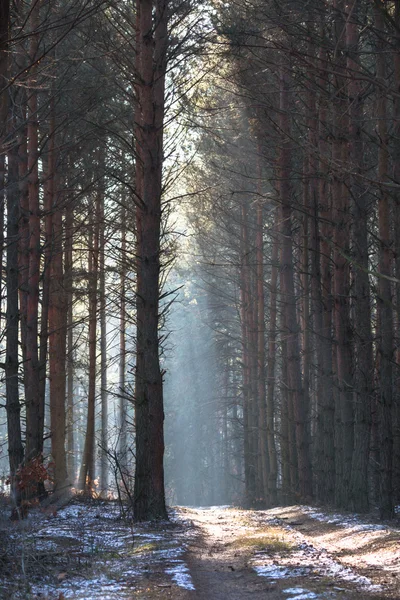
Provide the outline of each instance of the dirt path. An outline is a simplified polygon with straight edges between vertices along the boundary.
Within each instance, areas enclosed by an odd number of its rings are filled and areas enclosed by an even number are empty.
[[[89,501],[76,499],[54,514],[42,514],[39,509],[23,522],[0,521],[0,600],[13,600],[219,600],[316,600],[320,599],[341,600],[400,600],[400,529],[386,524],[362,521],[353,515],[337,515],[299,506],[272,509],[267,511],[248,511],[223,507],[201,508],[179,508],[171,512],[171,521],[133,525],[121,515],[118,503],[95,500]]]
[[[248,564],[249,555],[247,549],[243,551],[240,539],[248,534],[248,528],[245,524],[244,518],[247,514],[240,511],[213,509],[185,510],[185,517],[191,519],[199,531],[198,539],[192,545],[188,554],[188,565],[196,591],[191,597],[207,600],[233,600],[251,597],[255,600],[267,597],[272,600],[283,596],[275,593],[269,582],[259,576]]]
[[[336,537],[336,544],[330,544],[324,532],[325,525],[332,534],[333,524],[322,523],[298,507],[273,511],[246,511],[216,507],[209,509],[180,509],[183,518],[192,521],[198,532],[187,554],[187,561],[195,589],[186,597],[213,600],[241,600],[246,598],[274,600],[280,599],[297,600],[329,599],[333,600],[360,598],[366,599],[400,598],[393,572],[382,576],[380,569],[372,564],[366,569],[362,560],[353,565],[338,542],[340,535]],[[351,547],[350,532],[347,526],[346,544]]]

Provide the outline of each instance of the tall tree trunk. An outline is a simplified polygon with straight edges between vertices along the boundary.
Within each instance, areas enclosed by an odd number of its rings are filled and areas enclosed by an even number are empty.
[[[258,432],[258,452],[260,456],[260,486],[264,504],[268,494],[268,475],[269,469],[268,450],[267,429],[266,406],[265,356],[265,308],[264,285],[264,255],[263,232],[264,225],[263,210],[263,201],[260,194],[257,204],[256,247],[256,274],[257,308],[257,324],[256,328],[257,336],[257,371],[256,375],[257,387],[257,396],[259,412]]]
[[[95,412],[96,378],[97,338],[96,334],[97,326],[97,304],[98,282],[99,242],[99,225],[101,194],[98,192],[96,197],[95,214],[91,213],[90,218],[88,271],[89,279],[89,329],[88,333],[89,353],[89,380],[87,414],[87,419],[85,440],[79,479],[79,488],[92,495],[94,490],[95,470]]]
[[[40,388],[41,402],[45,403],[46,380],[48,345],[48,320],[50,293],[50,282],[51,278],[50,273],[53,254],[53,250],[52,246],[53,242],[52,236],[53,230],[53,212],[55,188],[55,109],[54,96],[50,100],[50,119],[48,137],[48,143],[46,160],[43,161],[47,172],[44,193],[45,237],[44,235],[44,256],[41,313],[40,348],[39,356],[40,380]]]
[[[99,285],[100,307],[100,367],[101,373],[100,377],[101,395],[101,443],[100,466],[100,478],[102,495],[106,496],[108,489],[108,402],[107,379],[107,330],[106,307],[105,253],[105,232],[104,189],[101,193],[100,218],[99,259]],[[100,159],[100,167],[104,173],[105,163],[105,155]],[[104,187],[104,175],[102,175],[103,183]]]
[[[39,156],[38,143],[38,70],[36,62],[38,56],[40,19],[39,15],[41,2],[37,0],[31,0],[30,27],[31,31],[29,53],[29,58],[32,65],[29,72],[27,95],[28,117],[27,137],[28,141],[28,190],[29,212],[29,259],[27,305],[26,335],[25,390],[26,412],[26,462],[41,455],[43,450],[44,406],[40,392],[40,370],[38,350],[39,283],[40,279],[40,215],[39,192],[38,161]]]
[[[1,270],[3,263],[4,241],[5,192],[5,179],[6,163],[5,159],[6,155],[4,142],[7,135],[7,124],[9,109],[9,93],[7,89],[9,68],[9,39],[10,17],[10,4],[9,0],[0,0],[0,260]],[[0,295],[2,295],[2,281],[0,277]],[[0,315],[0,326],[1,324],[1,313]]]
[[[312,263],[313,275],[312,283],[315,302],[314,317],[314,326],[316,337],[317,361],[317,421],[315,446],[316,464],[316,490],[317,498],[320,502],[331,503],[334,496],[335,480],[335,448],[334,439],[335,417],[335,406],[333,390],[332,314],[332,252],[331,248],[332,230],[332,201],[329,180],[330,156],[330,147],[328,142],[329,130],[328,83],[326,72],[327,54],[326,48],[322,48],[318,57],[319,69],[318,86],[320,91],[318,111],[319,131],[319,141],[318,145],[319,161],[318,169],[320,176],[318,186],[316,186],[312,204],[314,216],[313,234],[315,250]]]
[[[251,243],[251,235],[256,231],[256,225],[253,214],[249,213],[248,226],[248,252],[245,253],[245,260],[247,264],[246,272],[248,276],[248,299],[246,311],[248,339],[249,381],[249,431],[251,467],[254,480],[254,492],[251,504],[253,507],[260,506],[260,499],[264,497],[264,493],[262,489],[261,457],[260,452],[260,436],[262,432],[262,423],[260,423],[259,412],[258,386],[257,382],[258,374],[258,351],[257,346],[258,342],[257,329],[257,287],[256,274],[254,266],[256,262],[255,245]]]
[[[311,367],[312,359],[311,354],[310,299],[310,271],[309,267],[310,255],[310,187],[309,183],[310,159],[308,151],[306,151],[303,161],[303,211],[301,229],[300,256],[301,261],[300,266],[301,271],[300,280],[302,298],[300,316],[301,314],[302,344],[302,364],[304,399],[304,407],[306,418],[307,435],[311,448],[311,400],[310,396],[311,376]]]
[[[350,269],[348,257],[350,252],[350,210],[348,186],[345,175],[348,161],[347,144],[348,129],[344,50],[345,40],[345,7],[344,0],[335,0],[335,38],[337,59],[335,65],[336,74],[334,84],[335,96],[333,108],[333,127],[334,133],[332,155],[334,171],[332,189],[335,228],[334,235],[334,294],[335,306],[334,315],[337,363],[337,376],[339,389],[336,416],[336,504],[346,508],[348,501],[354,441],[353,382],[352,330],[350,315]]]
[[[121,467],[124,471],[127,467],[127,402],[126,379],[126,284],[126,271],[127,267],[126,260],[126,219],[125,198],[123,198],[123,204],[121,208],[121,261],[120,284],[120,329],[119,334],[120,338],[119,345],[119,350],[120,354],[119,359],[119,458]]]
[[[18,175],[18,147],[13,147],[8,154],[7,210],[7,253],[6,276],[7,303],[6,322],[6,352],[5,367],[8,450],[10,472],[11,498],[16,507],[20,504],[21,493],[15,476],[19,467],[23,463],[24,453],[22,442],[19,391],[18,381],[19,373],[18,331],[19,320],[18,299],[18,251],[19,229],[19,198]]]
[[[137,0],[137,18],[138,40],[136,67],[139,79],[135,129],[137,145],[136,177],[139,184],[136,214],[137,243],[137,353],[135,391],[136,425],[136,461],[134,499],[134,517],[138,521],[167,517],[165,502],[163,461],[164,451],[164,441],[163,424],[164,420],[162,375],[159,360],[159,293],[162,177],[163,153],[163,128],[165,104],[165,79],[168,38],[168,0]]]
[[[278,271],[278,253],[279,249],[278,234],[279,223],[278,222],[280,211],[275,208],[275,222],[273,234],[271,266],[270,299],[269,325],[268,346],[267,371],[267,391],[266,406],[268,457],[269,464],[268,483],[268,500],[270,505],[273,506],[277,504],[277,475],[278,471],[277,458],[275,439],[275,427],[274,423],[275,411],[275,380],[277,321],[277,293]]]
[[[6,168],[5,153],[2,148],[2,142],[1,129],[0,132],[0,226],[1,230],[0,235],[0,261],[1,269],[3,269],[3,265],[4,259],[3,257],[4,249],[5,209],[5,199],[6,177]],[[0,298],[3,298],[3,280],[0,276]],[[2,330],[2,321],[1,310],[0,313],[0,327]],[[0,97],[0,103],[1,101],[1,96]]]
[[[25,122],[26,110],[26,95],[23,91],[21,100],[23,115],[23,122],[21,129],[18,148],[19,162],[18,166],[19,172],[20,198],[19,251],[18,259],[19,287],[20,322],[21,336],[21,345],[24,371],[24,376],[26,371],[26,360],[27,314],[28,283],[29,275],[29,209],[28,186],[28,167],[27,144],[27,127]]]
[[[48,137],[48,151],[46,156],[42,158],[43,170],[46,174],[46,179],[44,187],[44,217],[45,223],[44,240],[42,286],[39,344],[39,385],[40,403],[43,407],[43,422],[45,418],[45,404],[48,348],[48,322],[50,295],[50,285],[51,275],[50,273],[53,249],[52,250],[53,237],[52,239],[53,219],[54,191],[55,169],[55,111],[54,98],[52,97],[50,101],[50,117]],[[44,482],[38,482],[38,496],[43,498],[46,494]]]
[[[250,253],[248,208],[246,200],[242,200],[241,211],[241,239],[240,243],[241,261],[241,324],[242,344],[243,386],[244,442],[245,495],[246,506],[254,506],[256,501],[256,479],[254,437],[255,432],[254,413],[254,402],[252,378],[254,374],[253,369],[252,327],[252,310],[250,264],[249,257]]]
[[[245,273],[246,266],[244,258],[247,247],[245,229],[245,218],[246,217],[244,203],[241,210],[240,260],[241,262],[240,279],[240,310],[241,332],[242,360],[242,385],[243,407],[243,448],[244,470],[244,477],[246,501],[251,487],[251,466],[249,440],[249,368],[248,351],[247,328],[246,310],[247,296],[247,281]]]
[[[10,18],[10,0],[0,0],[0,144],[1,142],[0,150],[3,157],[3,147],[4,139],[7,134],[7,121],[9,102],[9,94],[7,88],[8,84],[9,62],[9,40]]]
[[[390,197],[385,185],[388,181],[389,169],[387,110],[387,99],[384,87],[387,83],[386,64],[385,24],[381,6],[374,5],[374,23],[376,31],[376,72],[377,80],[381,87],[377,88],[377,103],[376,108],[378,140],[378,186],[380,184],[378,204],[378,218],[380,243],[379,254],[379,267],[380,275],[378,283],[378,301],[377,305],[379,326],[378,335],[378,347],[380,366],[379,380],[380,384],[379,395],[380,467],[380,509],[382,518],[391,518],[394,513],[394,506],[392,476],[393,442],[392,415],[393,405],[393,371],[392,367],[393,353],[393,319],[391,285],[390,281],[391,269],[390,207]]]
[[[353,221],[354,292],[356,300],[354,308],[355,346],[357,362],[355,376],[355,404],[354,449],[351,474],[349,508],[358,512],[369,510],[368,485],[368,472],[371,423],[371,401],[373,394],[373,347],[371,327],[370,288],[369,282],[368,265],[368,193],[363,182],[364,164],[364,148],[362,132],[363,124],[363,90],[358,78],[360,69],[359,54],[359,37],[358,28],[359,0],[355,0],[349,5],[350,13],[346,26],[347,42],[347,66],[350,76],[348,84],[350,125],[349,130],[350,146],[351,186]]]
[[[282,208],[282,226],[281,230],[283,241],[282,254],[283,286],[282,293],[284,305],[283,309],[286,315],[285,323],[287,339],[288,380],[293,399],[293,410],[295,422],[299,485],[298,494],[303,501],[312,498],[312,483],[310,453],[309,448],[310,442],[307,431],[307,417],[301,373],[300,346],[296,309],[296,299],[294,281],[292,241],[292,193],[290,184],[291,164],[291,147],[290,122],[288,96],[289,92],[286,72],[282,70],[281,74],[280,105],[280,129],[283,134],[279,159],[279,191]]]
[[[396,396],[394,404],[394,411],[393,422],[394,426],[393,435],[394,452],[393,453],[393,477],[395,498],[395,502],[400,502],[400,285],[396,284],[396,344],[397,348],[396,357]],[[393,116],[394,122],[393,177],[395,184],[400,185],[400,75],[400,2],[396,2],[394,16],[396,27],[395,41],[393,61],[394,65],[394,81],[396,93],[394,100]],[[394,222],[393,226],[394,230],[395,272],[396,278],[400,280],[400,235],[397,234],[400,230],[400,193],[397,191],[394,196]]]
[[[280,314],[281,349],[282,353],[281,366],[281,400],[280,404],[281,416],[281,432],[280,430],[281,446],[282,480],[282,500],[284,504],[292,503],[296,497],[298,486],[298,476],[296,446],[296,434],[293,419],[293,395],[289,381],[287,330],[287,314],[283,307],[284,297],[282,290],[284,289],[283,272],[282,266],[283,262],[283,250],[280,246],[280,303],[282,307]],[[280,221],[282,211],[280,209]]]
[[[63,265],[63,252],[64,234],[62,221],[64,196],[59,188],[53,196],[58,199],[54,204],[53,208],[52,255],[50,271],[51,276],[50,283],[49,312],[49,363],[51,450],[54,463],[54,483],[57,494],[63,494],[67,492],[68,480],[66,451],[65,451],[66,417],[65,403],[66,397],[66,354],[67,332],[67,309],[65,283]],[[56,190],[56,176],[54,167],[53,174],[53,180],[54,190]]]
[[[73,485],[76,479],[75,445],[74,426],[75,419],[74,402],[74,347],[73,324],[73,218],[73,207],[70,200],[65,208],[65,246],[64,275],[67,309],[67,354],[66,358],[67,362],[67,411],[66,416],[67,450],[67,468],[69,479]]]

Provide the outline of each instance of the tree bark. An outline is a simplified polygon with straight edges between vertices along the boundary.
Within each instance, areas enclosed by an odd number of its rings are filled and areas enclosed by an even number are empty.
[[[394,424],[393,437],[393,444],[394,448],[393,457],[393,473],[395,500],[397,503],[400,499],[400,383],[400,285],[396,285],[396,345],[397,349],[396,354],[396,375],[394,411],[393,424]],[[394,79],[395,89],[397,93],[393,103],[394,136],[393,145],[393,179],[396,184],[400,186],[400,99],[399,95],[400,91],[400,2],[396,2],[394,18],[396,26],[393,61],[394,65]],[[397,234],[400,230],[400,194],[398,192],[394,194],[394,204],[393,208],[394,214],[393,224],[394,232],[395,272],[397,279],[400,279],[400,235]]]
[[[28,191],[29,213],[29,259],[27,301],[26,338],[25,387],[26,417],[26,453],[25,460],[29,461],[41,455],[43,450],[44,405],[40,392],[40,370],[38,350],[39,283],[40,279],[40,215],[38,161],[39,157],[38,142],[38,68],[36,62],[38,54],[39,41],[40,9],[41,2],[37,0],[31,0],[30,27],[31,31],[29,49],[29,58],[32,65],[29,72],[27,95],[28,117],[27,137],[28,141]]]
[[[312,263],[313,277],[312,282],[314,303],[314,325],[317,355],[317,419],[315,444],[316,468],[316,496],[319,501],[326,503],[331,502],[334,496],[335,478],[334,415],[332,335],[332,252],[330,242],[332,238],[332,203],[328,172],[330,161],[330,150],[328,140],[329,131],[328,84],[326,72],[327,51],[322,47],[318,59],[319,67],[318,86],[320,91],[318,108],[319,134],[318,148],[319,158],[318,170],[320,179],[316,187],[312,205],[314,215],[313,228],[314,245],[315,249]]]
[[[50,274],[53,251],[52,245],[53,223],[53,212],[55,189],[55,109],[54,96],[50,100],[50,115],[47,153],[46,160],[43,160],[46,172],[46,177],[44,193],[44,211],[45,225],[44,246],[43,275],[41,311],[40,348],[39,354],[40,382],[40,388],[41,402],[45,403],[48,347],[48,319],[50,295],[50,282],[51,278]]]
[[[241,204],[241,238],[240,242],[241,264],[241,304],[242,366],[243,372],[242,387],[243,391],[244,441],[245,500],[246,506],[250,507],[256,505],[256,476],[254,439],[255,435],[253,381],[254,374],[253,367],[253,360],[252,335],[254,327],[252,320],[252,309],[250,263],[249,258],[250,252],[248,207],[245,198]]]
[[[122,470],[126,470],[127,466],[127,404],[126,381],[126,271],[127,267],[126,262],[126,211],[124,203],[121,209],[121,262],[120,285],[120,313],[119,350],[120,354],[119,359],[119,458]],[[125,202],[125,198],[123,198],[123,203]]]
[[[73,275],[72,271],[73,267],[73,207],[70,200],[65,209],[65,235],[66,239],[65,244],[64,274],[67,308],[67,354],[66,358],[67,362],[67,404],[66,423],[67,445],[67,468],[69,479],[73,485],[76,479],[75,443],[74,426],[75,419],[74,400],[74,360],[73,311]]]
[[[350,204],[346,177],[348,162],[347,142],[348,129],[344,50],[345,42],[345,7],[344,0],[335,0],[335,38],[337,58],[335,64],[336,73],[334,81],[335,96],[333,106],[333,146],[332,150],[333,170],[332,195],[335,227],[334,234],[334,317],[337,365],[338,393],[335,415],[336,419],[336,502],[338,506],[347,507],[348,502],[354,442],[353,370],[352,335],[352,328],[350,316],[350,267],[348,257],[350,253]]]
[[[21,345],[24,373],[24,377],[26,370],[26,360],[27,314],[27,308],[29,268],[29,210],[28,187],[28,167],[27,144],[27,125],[23,123],[19,137],[18,153],[19,157],[19,163],[18,167],[19,173],[20,198],[19,251],[18,259],[19,287],[20,322],[21,336]],[[23,109],[23,121],[26,114],[26,95],[23,91],[21,102]]]
[[[365,512],[369,510],[368,472],[371,425],[371,400],[374,392],[373,375],[373,346],[371,326],[371,302],[368,269],[369,265],[368,254],[368,193],[363,183],[364,163],[364,146],[362,133],[363,123],[363,90],[358,78],[360,69],[359,56],[359,35],[358,28],[359,0],[354,0],[348,8],[350,14],[346,26],[347,44],[347,68],[349,72],[348,88],[350,125],[349,129],[350,149],[351,187],[353,222],[354,293],[356,301],[354,308],[355,348],[357,362],[355,376],[355,404],[354,449],[352,463],[349,500],[349,508],[358,512]]]
[[[269,464],[267,430],[266,398],[265,355],[265,305],[264,282],[264,221],[263,200],[261,196],[261,190],[259,190],[259,196],[256,209],[256,297],[257,309],[256,313],[257,317],[256,331],[257,339],[257,370],[256,374],[257,390],[258,412],[258,452],[260,459],[260,501],[265,504],[268,494],[268,482]],[[261,171],[258,176],[261,183]],[[258,160],[261,161],[261,155]]]
[[[393,454],[393,370],[392,366],[393,354],[393,318],[391,284],[388,278],[391,274],[391,270],[390,201],[390,197],[385,185],[389,179],[389,164],[387,110],[387,99],[384,88],[378,88],[376,109],[378,140],[378,183],[379,187],[378,210],[378,221],[380,245],[379,250],[379,267],[380,275],[378,283],[378,293],[377,306],[379,327],[378,334],[378,349],[380,365],[379,380],[380,384],[379,395],[379,437],[380,459],[380,510],[382,518],[392,518],[394,514],[393,484],[392,480]],[[386,86],[385,31],[384,17],[380,6],[374,4],[374,24],[377,36],[376,45],[376,76],[378,81],[382,86]]]
[[[168,0],[137,0],[137,16],[138,42],[136,64],[139,81],[137,86],[138,96],[135,120],[135,129],[137,146],[136,177],[139,186],[136,213],[137,245],[137,350],[135,392],[136,426],[136,462],[134,496],[134,516],[137,521],[166,518],[163,460],[164,452],[164,441],[163,424],[164,420],[162,375],[159,360],[159,301],[161,210],[163,150],[163,135],[166,58],[168,39],[167,23]]]
[[[107,496],[108,488],[108,404],[107,377],[107,335],[106,302],[105,252],[105,223],[104,198],[105,194],[103,189],[101,193],[100,218],[99,259],[99,285],[100,307],[100,367],[101,373],[100,377],[101,395],[101,443],[100,466],[100,475],[101,491],[103,496]],[[104,174],[105,162],[104,151],[100,161],[100,167]],[[102,173],[102,186],[104,189],[104,176]]]
[[[273,234],[271,265],[270,300],[269,325],[267,369],[267,391],[266,406],[268,457],[269,466],[268,481],[268,500],[270,505],[273,506],[277,504],[277,479],[278,469],[275,439],[275,381],[276,359],[277,343],[276,345],[277,327],[277,293],[278,271],[278,259],[279,243],[278,239],[279,211],[276,207],[275,212],[275,222]]]
[[[101,197],[99,190],[97,193],[95,207],[95,214],[91,213],[90,218],[88,270],[89,280],[89,329],[88,333],[89,355],[89,378],[86,431],[84,447],[79,479],[79,488],[89,494],[93,494],[94,490],[95,472],[95,412],[96,378],[97,338],[96,334],[97,326],[97,304],[98,282],[99,250],[99,224]]]
[[[64,198],[60,189],[53,196],[58,199],[53,208],[52,254],[50,272],[49,317],[49,363],[51,450],[54,463],[54,484],[57,494],[63,494],[67,492],[68,482],[67,461],[65,447],[66,425],[66,412],[65,408],[66,392],[66,354],[67,332],[67,309],[65,283],[63,265],[63,251],[64,233],[62,220],[63,210],[62,202]],[[55,171],[53,171],[54,187],[56,182]]]
[[[279,192],[282,209],[282,224],[281,228],[282,238],[282,282],[283,286],[282,293],[285,315],[285,331],[287,338],[288,381],[293,399],[293,414],[295,423],[299,486],[298,488],[299,498],[305,501],[312,497],[312,484],[311,465],[309,447],[310,442],[307,432],[307,417],[301,373],[300,344],[296,310],[296,299],[294,281],[292,239],[292,205],[290,180],[291,168],[291,146],[287,75],[282,68],[280,80],[280,128],[283,134],[280,153],[278,170],[279,176]]]
[[[18,251],[19,229],[19,198],[18,175],[18,148],[14,146],[8,153],[7,215],[7,253],[6,276],[7,303],[6,322],[6,353],[5,366],[8,451],[10,471],[10,491],[12,500],[15,506],[19,506],[21,499],[21,493],[15,476],[23,461],[24,453],[22,442],[19,391],[19,375],[18,328],[19,324],[18,295]]]
[[[4,142],[7,135],[7,123],[9,111],[9,94],[7,89],[9,68],[9,39],[10,17],[10,5],[9,0],[0,0],[0,264],[3,265],[4,240],[5,190],[6,155]],[[0,294],[2,291],[2,282],[0,285]],[[0,327],[1,325],[1,313],[0,315]]]

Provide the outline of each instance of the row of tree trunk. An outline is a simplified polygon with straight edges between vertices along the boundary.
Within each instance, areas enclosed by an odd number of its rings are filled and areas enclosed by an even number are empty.
[[[229,301],[238,303],[241,364],[245,498],[250,505],[273,504],[277,501],[314,500],[361,512],[378,505],[383,518],[392,518],[399,495],[399,401],[397,392],[399,303],[398,256],[398,99],[400,2],[390,3],[336,0],[331,6],[311,2],[306,8],[245,3],[245,13],[220,11],[228,42],[241,50],[226,56],[238,89],[248,100],[247,125],[239,124],[241,109],[236,103],[236,121],[214,116],[220,127],[234,128],[239,141],[224,136],[225,145],[243,144],[243,174],[241,178],[234,150],[226,165],[219,163],[221,156],[217,143],[204,141],[203,157],[212,156],[214,170],[230,190],[236,173],[237,201],[230,215],[225,214],[233,198],[221,190],[226,206],[207,211],[212,227],[192,218],[205,259],[211,255],[207,245],[214,243],[213,252],[236,252],[236,263],[221,276],[231,278],[240,293]],[[238,241],[218,237],[215,232],[228,226],[237,228]],[[226,301],[208,275],[210,296]],[[252,146],[250,154],[242,141],[245,136]],[[257,19],[260,31],[258,38],[252,29]],[[232,366],[221,357],[223,368],[232,371]],[[270,33],[273,23],[280,36]]]
[[[110,451],[107,367],[107,327],[110,317],[107,311],[107,272],[116,270],[106,251],[112,252],[106,229],[121,243],[118,254],[121,289],[116,301],[120,306],[120,438],[118,454],[113,457],[126,467],[127,446],[133,447],[133,439],[127,440],[126,341],[127,315],[127,273],[134,274],[137,300],[129,316],[136,324],[135,394],[130,399],[134,407],[136,434],[136,473],[134,496],[134,513],[137,519],[166,517],[163,474],[163,412],[162,377],[159,362],[159,299],[164,100],[167,58],[169,6],[167,0],[138,0],[130,10],[133,21],[127,20],[122,27],[136,31],[135,55],[126,87],[134,81],[135,91],[130,110],[135,116],[134,131],[123,131],[118,121],[115,138],[101,126],[102,98],[94,96],[88,80],[82,98],[68,87],[68,52],[82,52],[76,40],[85,36],[86,19],[98,18],[100,4],[93,2],[85,7],[77,0],[75,7],[34,0],[26,5],[0,1],[0,143],[1,233],[6,215],[6,238],[1,240],[1,260],[5,260],[7,307],[4,325],[6,345],[4,362],[11,490],[17,507],[49,492],[56,496],[64,495],[78,478],[79,487],[92,495],[96,490],[96,469],[97,391],[101,394],[100,491],[107,495]],[[87,340],[87,387],[86,420],[79,476],[76,453],[78,412],[83,410],[73,400],[78,368],[75,358],[80,352],[79,333],[82,323]],[[134,135],[129,169],[114,160],[113,152],[123,135],[130,139]],[[106,212],[116,189],[111,174],[122,172],[117,192],[122,195],[120,217],[107,222]],[[90,110],[97,111],[95,124],[81,135],[70,113],[75,111],[81,124],[91,122]],[[109,68],[104,58],[91,73],[91,77]],[[72,28],[78,34],[73,42],[67,37]],[[87,61],[79,59],[83,71]]]

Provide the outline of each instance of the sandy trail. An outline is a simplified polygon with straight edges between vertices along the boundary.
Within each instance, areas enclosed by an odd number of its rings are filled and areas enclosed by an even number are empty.
[[[101,501],[74,501],[54,515],[43,515],[38,511],[17,527],[8,521],[0,522],[0,535],[3,545],[0,552],[0,599],[9,600],[27,598],[34,600],[135,600],[243,600],[247,598],[273,600],[353,600],[400,599],[400,530],[392,524],[366,522],[353,515],[334,514],[303,506],[282,507],[263,511],[242,510],[228,507],[194,508],[181,507],[171,511],[171,522],[146,523],[132,527],[121,516],[117,504]],[[21,578],[21,556],[24,561],[25,577]]]
[[[247,598],[274,600],[361,599],[400,598],[395,581],[378,578],[374,581],[372,576],[376,567],[369,566],[367,579],[362,560],[358,565],[341,562],[342,548],[334,545],[330,549],[327,537],[321,534],[325,525],[304,512],[298,507],[273,511],[250,511],[214,507],[200,509],[180,508],[183,518],[192,521],[198,532],[187,554],[187,561],[195,589],[186,597],[213,600],[237,600]],[[346,544],[351,546],[347,535]]]
[[[269,582],[263,578],[259,577],[253,569],[247,565],[248,557],[235,543],[238,538],[246,534],[248,528],[244,524],[243,511],[238,511],[218,509],[208,509],[196,510],[185,510],[185,517],[191,519],[200,532],[197,541],[192,545],[188,554],[188,564],[196,591],[190,596],[206,600],[233,600],[250,597],[255,599],[262,598],[283,598],[274,593]]]

